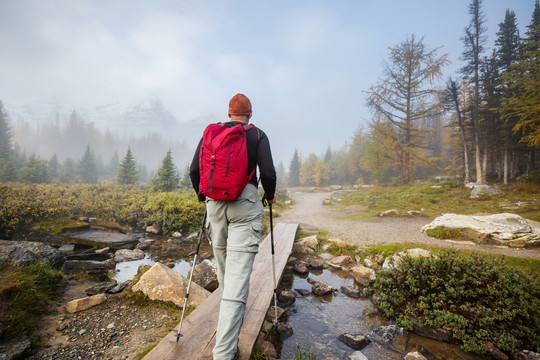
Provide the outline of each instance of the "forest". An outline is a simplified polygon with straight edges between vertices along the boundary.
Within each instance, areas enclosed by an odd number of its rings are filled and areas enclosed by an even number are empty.
[[[441,48],[428,46],[423,38],[413,34],[390,48],[377,82],[364,92],[364,100],[372,112],[371,122],[358,126],[349,142],[334,150],[329,145],[325,153],[304,155],[296,148],[287,170],[281,161],[277,167],[279,186],[323,186],[331,184],[361,184],[408,183],[444,175],[466,183],[509,182],[526,178],[539,178],[537,153],[540,142],[540,6],[537,0],[529,23],[524,34],[520,34],[515,13],[509,8],[502,18],[491,51],[486,38],[486,23],[480,0],[470,2],[468,10],[470,21],[460,38],[463,44],[461,58],[462,66],[455,77],[443,78],[443,70],[448,64],[447,54],[441,53]],[[164,141],[159,135],[153,134],[137,139],[122,139],[110,133],[97,130],[74,112],[64,125],[53,121],[36,129],[20,126],[16,129],[18,142],[14,141],[13,126],[10,122],[9,111],[0,104],[0,181],[6,182],[41,183],[115,183],[125,184],[148,183],[154,180],[159,163],[155,154],[168,157],[178,177],[178,163],[182,167],[189,162],[192,151],[184,143]],[[54,153],[50,157],[34,153],[27,155],[25,145],[38,143],[44,153]],[[62,147],[77,149],[70,155],[57,156]],[[180,169],[184,175],[183,186],[189,187],[186,169]],[[176,163],[171,159],[171,152],[177,154]]]
[[[290,163],[286,181],[291,186],[318,186],[330,184],[407,183],[444,174],[466,182],[507,182],[525,178],[539,178],[537,153],[540,142],[540,6],[537,0],[531,20],[524,35],[520,35],[515,14],[512,10],[507,10],[500,24],[492,50],[488,52],[485,21],[481,1],[472,1],[469,7],[470,22],[461,38],[463,45],[461,60],[465,63],[460,69],[458,77],[446,79],[446,85],[442,88],[437,84],[444,82],[442,69],[448,62],[446,54],[441,54],[439,48],[430,48],[422,39],[412,35],[390,49],[378,82],[365,91],[366,102],[374,114],[369,126],[359,125],[350,142],[337,149],[328,148],[324,154],[310,154],[302,159],[297,149]]]

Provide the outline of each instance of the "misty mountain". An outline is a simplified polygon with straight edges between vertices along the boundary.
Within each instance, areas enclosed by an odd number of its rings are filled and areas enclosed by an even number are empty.
[[[184,142],[189,146],[195,146],[199,139],[205,126],[210,122],[214,122],[219,120],[204,118],[192,119],[188,121],[180,121],[166,108],[161,100],[153,95],[145,98],[129,102],[119,102],[104,104],[89,108],[78,107],[59,99],[41,100],[21,105],[11,104],[5,104],[12,123],[15,127],[26,126],[37,128],[44,124],[55,122],[60,124],[66,122],[74,112],[87,123],[91,123],[99,130],[112,132],[125,138],[146,136],[150,134],[157,133],[167,140]]]
[[[186,122],[179,122],[157,97],[149,97],[142,100],[129,103],[114,103],[88,108],[76,108],[60,100],[44,100],[17,106],[6,104],[5,108],[7,112],[13,136],[13,143],[22,151],[28,155],[34,153],[49,160],[56,153],[61,162],[68,158],[77,160],[82,157],[87,146],[90,146],[94,154],[106,164],[116,155],[122,158],[130,146],[137,163],[143,164],[151,171],[158,168],[167,151],[171,149],[173,157],[178,169],[182,171],[191,160],[194,149],[200,139],[203,129],[208,123],[216,120],[209,117],[199,118]]]

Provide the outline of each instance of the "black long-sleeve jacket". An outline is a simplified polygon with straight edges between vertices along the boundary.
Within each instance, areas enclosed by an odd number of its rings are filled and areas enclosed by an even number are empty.
[[[260,179],[268,201],[274,198],[276,186],[276,173],[272,157],[269,140],[265,133],[260,128],[251,128],[246,133],[246,138],[248,158],[248,167],[247,174],[250,174],[257,165],[260,173]],[[199,157],[202,140],[201,139],[194,155],[190,168],[190,176],[193,187],[198,194],[199,191],[200,176],[199,167]],[[258,187],[257,174],[256,170],[249,182]],[[240,122],[228,122],[224,124],[229,127],[239,124],[246,125]],[[203,200],[204,196],[199,196],[199,200]]]

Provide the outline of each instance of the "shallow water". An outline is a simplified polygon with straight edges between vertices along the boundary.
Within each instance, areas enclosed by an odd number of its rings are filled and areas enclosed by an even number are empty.
[[[309,276],[299,276],[286,269],[279,288],[292,291],[297,295],[295,304],[281,320],[291,326],[294,332],[292,336],[278,343],[278,351],[281,351],[280,359],[293,359],[299,350],[312,352],[320,360],[332,355],[344,360],[354,351],[337,338],[343,332],[366,335],[376,327],[388,325],[388,321],[384,317],[379,315],[369,299],[361,299],[351,298],[339,292],[340,287],[354,284],[354,280],[347,272],[328,269],[310,272]],[[360,351],[371,360],[401,360],[408,351],[422,351],[428,360],[461,360],[476,360],[488,358],[465,353],[456,346],[428,339],[412,333],[399,336],[389,344],[381,344],[373,342]],[[132,279],[136,275],[138,267],[142,264],[152,265],[158,261],[175,263],[173,269],[186,277],[193,263],[193,252],[196,248],[197,241],[179,241],[157,236],[149,237],[156,240],[143,260],[118,263],[116,267],[117,272],[115,279],[119,282]],[[317,281],[322,281],[339,290],[334,294],[323,296],[308,295],[303,297],[294,289],[303,289],[311,291],[312,285],[308,282],[308,278]],[[200,253],[213,252],[206,239],[202,239]]]
[[[351,298],[339,292],[332,295],[320,296],[311,295],[302,296],[294,289],[302,289],[311,290],[312,285],[307,281],[307,277],[302,277],[288,273],[284,275],[281,287],[292,291],[297,294],[294,310],[289,312],[283,320],[291,326],[294,332],[292,336],[281,342],[281,359],[293,359],[297,354],[299,346],[301,351],[309,351],[321,359],[331,355],[336,356],[341,359],[346,359],[348,355],[355,351],[340,341],[337,337],[342,333],[348,333],[366,335],[376,327],[388,325],[388,321],[382,316],[370,313],[377,312],[370,300]],[[414,334],[399,335],[391,344],[380,344],[373,342],[360,351],[371,360],[394,360],[402,359],[407,352],[422,350],[427,359],[472,360],[487,358],[468,354],[462,351],[456,346],[424,338]],[[341,286],[348,286],[353,284],[354,280],[347,274],[341,271],[326,270],[310,273],[309,278],[318,281],[324,281],[331,286],[339,290]]]
[[[176,263],[172,269],[184,276],[187,276],[192,266],[194,257],[191,253],[196,250],[197,240],[193,241],[179,241],[174,242],[164,237],[152,236],[147,237],[155,241],[143,260],[123,262],[116,264],[116,274],[113,278],[120,282],[133,279],[136,275],[139,266],[143,264],[153,266],[157,261],[168,262]],[[201,242],[201,247],[199,252],[199,256],[205,252],[211,253],[211,248],[204,238]]]

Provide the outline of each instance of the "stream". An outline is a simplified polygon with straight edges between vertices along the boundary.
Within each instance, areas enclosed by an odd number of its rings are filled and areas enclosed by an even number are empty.
[[[296,296],[295,302],[281,320],[292,327],[293,333],[290,337],[277,341],[277,348],[281,355],[281,359],[293,359],[299,351],[310,352],[320,360],[332,355],[344,360],[354,351],[337,338],[342,333],[346,333],[366,335],[376,328],[390,324],[384,316],[379,315],[369,299],[351,298],[338,291],[342,286],[351,286],[355,281],[347,272],[329,268],[322,270],[311,270],[308,276],[300,276],[286,269],[280,284],[280,289],[292,291]],[[369,360],[393,360],[403,359],[404,355],[411,351],[419,351],[429,360],[439,359],[456,360],[462,359],[466,360],[487,359],[486,357],[473,355],[464,352],[457,346],[428,339],[412,333],[406,332],[388,343],[373,341],[361,351]],[[152,265],[158,261],[166,263],[183,276],[187,276],[192,264],[193,256],[197,243],[197,239],[191,240],[171,239],[163,236],[138,234],[134,237],[138,240],[143,238],[155,240],[142,260],[117,263],[115,279],[119,282],[130,280],[136,275],[138,267],[143,264]],[[319,297],[310,293],[312,285],[308,282],[308,278],[315,281],[323,281],[338,290],[333,294]],[[77,239],[86,245],[91,244],[97,235],[89,229],[87,234],[77,234]],[[203,239],[199,255],[213,252],[207,241]],[[111,231],[112,239],[125,240],[116,233]],[[101,240],[107,237],[103,229],[98,229]]]

